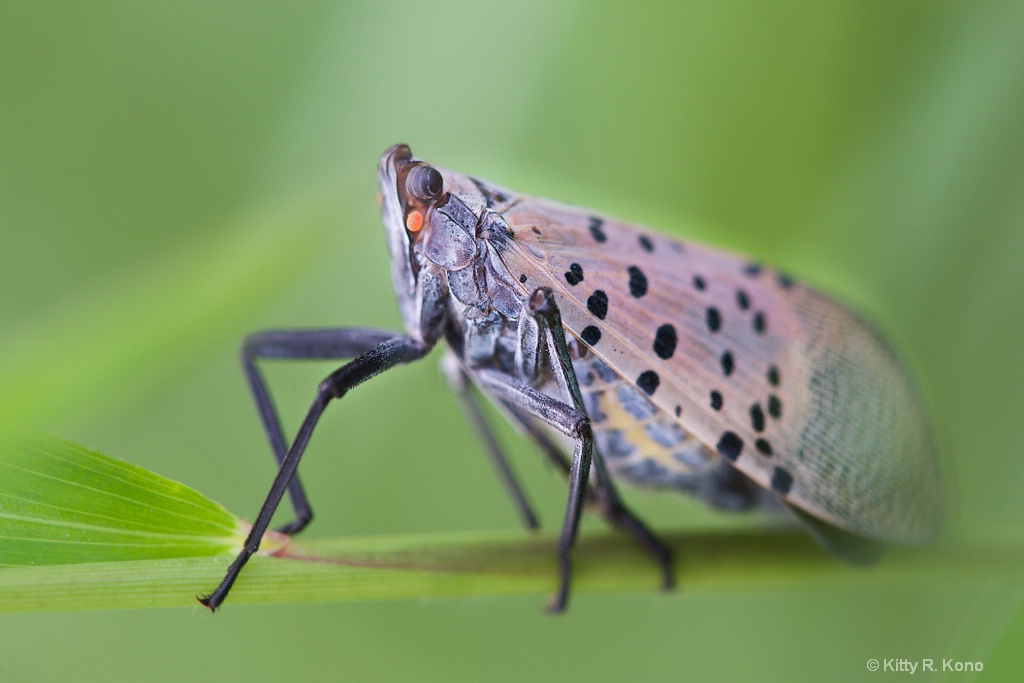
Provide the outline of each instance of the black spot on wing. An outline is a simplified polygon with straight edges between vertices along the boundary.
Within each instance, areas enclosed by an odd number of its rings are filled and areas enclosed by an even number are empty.
[[[748,296],[744,290],[741,289],[736,291],[737,306],[742,310],[747,310],[750,304]]]
[[[786,470],[780,467],[775,467],[771,481],[771,489],[781,495],[787,495],[792,488],[793,478],[791,474]]]
[[[594,316],[601,320],[605,319],[608,309],[608,298],[606,294],[603,290],[597,290],[587,299],[587,308]]]
[[[638,241],[642,249],[647,252],[654,252],[654,246],[651,240],[647,236],[641,235],[638,237]]]
[[[599,243],[603,243],[607,240],[607,236],[603,229],[604,220],[593,216],[589,218],[589,230],[594,240]]]
[[[630,293],[637,298],[644,296],[648,290],[648,282],[646,277],[642,270],[634,265],[628,268]]]
[[[765,416],[760,405],[761,404],[755,404],[750,408],[750,413],[753,429],[757,432],[762,432],[765,428]]]
[[[594,346],[600,341],[602,334],[598,327],[591,325],[584,328],[581,333],[581,339],[590,346]]]
[[[721,393],[715,389],[710,392],[710,404],[713,409],[717,411],[720,411],[723,405],[723,398]]]
[[[766,456],[773,456],[773,450],[770,444],[767,440],[762,438],[758,438],[755,442],[755,449],[760,453]]]
[[[709,331],[716,332],[720,329],[722,320],[719,310],[715,307],[711,306],[706,309],[706,323]]]
[[[780,375],[777,367],[773,365],[768,368],[766,376],[769,383],[773,386],[779,386],[780,382]]]
[[[653,349],[656,355],[661,358],[666,360],[672,357],[676,349],[678,339],[676,330],[672,324],[663,324],[657,329],[653,345]]]
[[[768,399],[767,406],[768,412],[773,418],[777,419],[781,418],[782,408],[781,400],[775,395],[770,395]]]
[[[716,449],[720,455],[731,462],[735,462],[741,454],[744,444],[741,438],[732,431],[725,431],[716,446]]]
[[[752,323],[755,333],[760,334],[764,334],[766,327],[765,316],[763,312],[758,312],[753,315]]]
[[[660,383],[660,379],[656,372],[648,370],[641,373],[638,377],[636,381],[637,386],[645,393],[650,396],[654,394]]]
[[[706,283],[703,277],[696,275],[693,279],[693,283],[695,288],[699,291],[704,291],[706,288]]]
[[[720,358],[720,363],[723,374],[727,377],[733,373],[735,366],[733,354],[729,351],[725,351]]]
[[[575,286],[584,280],[584,277],[582,267],[577,263],[572,263],[569,268],[569,269],[564,275],[566,280],[570,285]]]

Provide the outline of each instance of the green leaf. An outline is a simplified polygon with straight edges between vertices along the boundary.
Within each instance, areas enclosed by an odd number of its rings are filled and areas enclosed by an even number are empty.
[[[0,566],[53,565],[208,556],[223,553],[237,547],[243,528],[228,511],[189,488],[132,465],[72,443],[48,437],[4,436],[0,441]]]

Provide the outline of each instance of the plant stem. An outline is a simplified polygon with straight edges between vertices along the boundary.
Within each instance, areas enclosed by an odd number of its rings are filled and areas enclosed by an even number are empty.
[[[293,541],[278,556],[258,555],[249,563],[226,605],[527,594],[546,595],[557,586],[552,536],[527,536],[520,532],[480,533]],[[867,569],[851,567],[827,555],[803,534],[759,531],[755,532],[674,533],[663,536],[675,552],[680,595],[719,591],[758,591],[877,588],[881,584],[926,586],[979,579],[979,567],[989,580],[1017,580],[1024,550],[991,544],[971,548],[947,546],[924,551],[892,550],[880,563]],[[0,569],[0,611],[7,612],[196,606],[195,595],[214,588],[232,558],[221,556]],[[616,535],[593,533],[582,539],[575,552],[573,593],[657,591],[659,575],[651,560],[628,540]]]

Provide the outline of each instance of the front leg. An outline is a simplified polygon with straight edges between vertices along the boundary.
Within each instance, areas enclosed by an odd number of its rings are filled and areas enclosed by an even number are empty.
[[[303,360],[338,360],[355,357],[367,352],[388,340],[402,335],[391,331],[368,328],[343,328],[337,329],[293,330],[275,330],[256,333],[246,338],[242,347],[241,358],[244,372],[271,450],[279,467],[284,461],[287,451],[285,434],[265,380],[256,363],[257,359]],[[287,489],[295,516],[294,520],[278,529],[280,533],[295,534],[302,530],[312,519],[312,511],[298,476],[292,478]]]
[[[228,569],[220,585],[210,594],[199,598],[201,603],[214,610],[223,602],[245,564],[258,549],[272,517],[293,478],[314,429],[326,407],[332,400],[341,398],[351,389],[365,381],[399,364],[408,363],[423,357],[431,349],[430,345],[404,335],[393,335],[370,350],[360,355],[331,374],[320,383],[311,406],[302,422],[295,438],[281,462],[277,475],[241,550]]]

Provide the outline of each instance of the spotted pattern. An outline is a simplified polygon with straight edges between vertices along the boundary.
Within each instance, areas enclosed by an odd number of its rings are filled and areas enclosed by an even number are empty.
[[[765,428],[765,416],[760,405],[761,404],[755,404],[751,407],[750,412],[751,420],[753,429],[757,432],[762,432]]]
[[[710,404],[712,408],[716,411],[720,411],[723,405],[723,398],[721,393],[715,389],[710,392]]]
[[[642,270],[634,265],[628,268],[629,280],[629,289],[632,296],[639,298],[644,296],[648,290],[648,282],[646,277]]]
[[[787,495],[792,487],[793,481],[793,477],[788,471],[781,467],[775,467],[771,481],[771,489],[781,495]]]
[[[674,326],[670,324],[663,324],[657,329],[653,345],[653,349],[656,355],[665,360],[671,359],[676,349],[678,339],[676,330]]]
[[[608,298],[606,294],[603,290],[597,290],[587,299],[587,308],[594,316],[601,320],[605,319],[608,309]]]
[[[577,263],[572,263],[569,268],[569,269],[564,275],[566,280],[570,285],[575,286],[584,280],[584,277],[582,267]]]
[[[752,323],[755,333],[759,334],[763,334],[766,328],[765,317],[763,312],[758,312],[753,315]]]
[[[883,462],[875,469],[870,456],[882,450],[857,442],[860,430],[889,447],[888,431],[919,440],[922,452],[930,450],[925,427],[918,425],[918,405],[905,408],[893,399],[913,399],[901,371],[865,325],[838,304],[759,264],[695,244],[682,244],[638,226],[593,217],[589,211],[516,197],[501,215],[516,232],[516,243],[495,243],[515,282],[515,269],[528,274],[530,286],[561,285],[560,303],[566,329],[577,334],[583,363],[603,356],[615,380],[603,384],[592,365],[592,383],[581,393],[595,395],[606,421],[594,429],[595,437],[616,429],[618,450],[631,453],[611,468],[616,476],[628,469],[638,478],[658,478],[658,484],[696,492],[698,486],[721,497],[748,498],[755,505],[783,492],[810,514],[878,534],[911,536],[914,523],[928,523],[914,508],[902,480],[887,488],[889,474],[898,479],[903,473]],[[655,426],[635,420],[617,394],[624,385],[656,407]],[[884,416],[906,417],[910,423],[879,434],[869,420],[884,408]],[[706,453],[704,478],[671,485],[668,479],[695,474],[686,457]],[[673,324],[677,342],[669,360],[661,357],[671,345],[657,339],[659,326]],[[514,324],[502,329],[501,352],[514,350]],[[564,389],[548,374],[537,388],[564,397]],[[563,279],[576,258],[585,279],[572,285]],[[668,421],[691,433],[678,446],[664,447],[675,439]],[[930,452],[907,454],[906,465],[929,465]],[[590,327],[602,337],[590,353],[582,333]],[[632,267],[643,275],[643,294],[637,295]],[[529,231],[533,224],[545,225],[543,240]],[[887,493],[867,495],[875,484]],[[481,281],[481,297],[491,296]],[[872,402],[877,385],[880,401]],[[492,265],[503,275],[498,259]]]
[[[598,327],[591,325],[584,328],[581,333],[581,339],[587,344],[592,347],[596,345],[600,341],[602,334]]]
[[[573,366],[579,380],[585,408],[593,423],[596,444],[614,475],[644,486],[674,489],[696,493],[716,506],[719,487],[716,473],[721,458],[686,429],[680,418],[685,414],[684,406],[669,406],[667,411],[662,411],[637,383],[627,381],[594,354],[586,354],[572,360]]]
[[[720,358],[720,363],[723,374],[727,377],[733,373],[735,365],[733,354],[729,351],[725,351]]]
[[[716,449],[720,455],[731,462],[735,462],[742,452],[744,445],[743,441],[738,435],[731,431],[725,431],[716,446]]]
[[[522,283],[526,283],[528,278],[526,274],[521,274],[518,280]]]
[[[656,372],[648,370],[641,373],[638,377],[636,381],[637,386],[649,396],[654,394],[660,383],[660,379]]]
[[[722,321],[720,311],[715,307],[711,306],[706,309],[706,323],[709,330],[714,333],[719,331]]]

